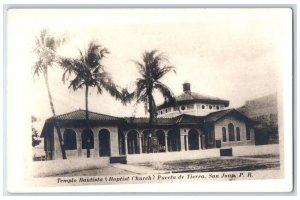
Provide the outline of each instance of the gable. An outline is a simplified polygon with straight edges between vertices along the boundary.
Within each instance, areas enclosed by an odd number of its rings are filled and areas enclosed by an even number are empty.
[[[254,122],[249,118],[245,115],[234,109],[227,109],[229,110],[224,110],[208,114],[205,118],[205,121],[206,123],[211,122],[217,122],[223,119],[233,117],[238,120],[246,123],[253,124]]]

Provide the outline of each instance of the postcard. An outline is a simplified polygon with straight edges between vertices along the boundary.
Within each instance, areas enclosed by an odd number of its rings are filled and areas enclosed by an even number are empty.
[[[9,116],[7,134],[7,188],[10,193],[27,192],[236,192],[289,192],[293,190],[293,127],[292,113],[293,31],[293,10],[289,8],[105,8],[83,9],[9,9],[7,13],[7,112]]]

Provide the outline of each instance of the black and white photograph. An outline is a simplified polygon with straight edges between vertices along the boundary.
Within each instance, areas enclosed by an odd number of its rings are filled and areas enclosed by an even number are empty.
[[[290,118],[292,78],[292,22],[293,10],[285,8],[106,8],[89,9],[10,9],[7,14],[8,80],[13,74],[18,77],[19,84],[8,84],[8,92],[17,93],[16,97],[22,100],[22,107],[27,113],[15,118],[21,130],[8,137],[8,153],[14,154],[14,148],[20,148],[24,159],[20,160],[23,169],[24,185],[18,186],[12,184],[8,187],[28,187],[31,192],[36,188],[64,188],[84,186],[97,186],[148,185],[147,191],[153,186],[180,184],[216,184],[216,188],[195,187],[192,191],[290,191],[292,182],[270,186],[270,182],[290,180],[292,171],[291,148],[293,133]],[[270,181],[263,187],[247,187],[254,181]],[[220,189],[219,183],[238,184],[238,188],[230,187]],[[13,110],[19,108],[8,99],[8,105]],[[21,148],[14,145],[15,139],[22,143]],[[17,176],[10,170],[12,181]]]

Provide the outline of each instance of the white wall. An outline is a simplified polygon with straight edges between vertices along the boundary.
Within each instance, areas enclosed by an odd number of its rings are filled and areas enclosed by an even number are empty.
[[[161,162],[181,160],[185,160],[200,159],[207,158],[220,157],[220,149],[210,149],[206,150],[201,150],[185,151],[161,153],[141,154],[137,154],[127,155],[127,163],[130,164],[138,163],[157,162]],[[256,146],[252,145],[244,146],[238,146],[232,147],[233,155],[234,156],[246,156],[257,155],[272,154],[279,155],[279,145],[277,144],[271,144],[273,145],[268,145]]]
[[[172,106],[171,109],[171,111],[166,113],[165,111],[167,108],[164,108],[160,110],[158,110],[158,117],[162,117],[169,118],[177,116],[182,114],[186,114],[198,116],[204,116],[209,114],[210,113],[219,111],[224,109],[225,107],[222,105],[207,104],[197,103],[193,103],[195,104],[192,104],[194,108],[192,109],[187,109],[187,105],[182,105],[186,107],[186,109],[182,111],[180,107],[180,112],[177,110],[176,112]],[[208,109],[210,105],[212,106],[212,109]],[[206,108],[202,109],[202,105],[206,106],[204,107]],[[219,109],[217,109],[217,106],[219,106]],[[163,111],[162,115],[161,112],[161,111]],[[171,107],[168,107],[169,110],[170,108]]]
[[[118,128],[116,127],[109,127],[110,135],[110,144],[111,152],[111,156],[119,156],[119,150],[118,135]]]
[[[274,154],[279,155],[279,145],[277,144],[271,144],[273,145],[269,145],[253,146],[238,146],[232,147],[232,152],[233,156],[246,156],[257,155]]]
[[[252,131],[250,131],[250,140],[247,140],[246,137],[246,126],[245,122],[233,116],[228,116],[215,123],[215,139],[217,140],[221,140],[222,144],[221,143],[222,147],[232,146],[247,145],[254,145],[255,143],[254,132]],[[234,125],[235,141],[229,141],[229,135],[228,124],[231,123]],[[226,129],[227,142],[223,142],[222,133],[222,128],[225,127]],[[236,127],[239,127],[240,131],[240,137],[241,141],[237,141],[236,133]]]
[[[90,158],[76,158],[64,160],[55,160],[43,161],[33,162],[33,176],[36,177],[55,176],[53,175],[68,173],[83,170],[92,169],[96,169],[101,167],[108,166],[109,162],[109,158],[107,157],[104,157],[100,158],[96,158],[98,159]]]
[[[220,153],[219,149],[211,149],[207,150],[199,150],[187,151],[171,152],[163,153],[165,152],[160,153],[142,154],[137,154],[127,155],[127,162],[128,164],[135,163],[159,162],[164,161],[184,160],[189,159],[197,159],[215,157],[219,157]]]
[[[99,139],[98,135],[100,130],[105,129],[107,129],[110,133],[110,148],[111,156],[118,156],[119,154],[118,139],[118,127],[116,126],[103,126],[99,127],[92,127],[91,130],[93,131],[94,137],[94,149],[91,149],[90,152],[91,157],[99,158]],[[62,127],[60,129],[63,137],[65,129],[69,128],[70,129],[74,130],[76,133],[77,146],[77,150],[66,150],[66,152],[67,158],[84,157],[82,158],[86,157],[87,151],[86,149],[82,149],[81,146],[81,134],[83,130],[83,128]],[[59,143],[58,136],[55,128],[54,130],[54,159],[62,159],[61,149]]]

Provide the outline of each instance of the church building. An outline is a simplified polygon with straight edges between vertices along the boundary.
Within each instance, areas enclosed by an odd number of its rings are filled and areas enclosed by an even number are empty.
[[[152,132],[149,131],[149,118],[116,117],[94,112],[89,112],[89,120],[90,130],[87,129],[85,117],[85,110],[78,110],[68,113],[56,116],[56,121],[59,125],[62,134],[64,147],[66,151],[67,159],[73,159],[83,157],[87,157],[87,148],[89,148],[91,153],[90,157],[102,159],[103,162],[112,163],[118,162],[124,163],[150,162],[159,160],[163,161],[172,160],[194,159],[206,157],[220,156],[225,151],[230,153],[230,149],[237,146],[255,145],[253,121],[235,109],[228,109],[229,101],[218,98],[206,96],[191,91],[191,87],[190,83],[183,83],[183,93],[176,97],[176,105],[165,103],[157,107],[157,118],[153,119]],[[47,160],[58,159],[62,159],[61,151],[57,133],[54,127],[54,121],[53,117],[46,120],[41,135],[44,139],[44,148]]]

